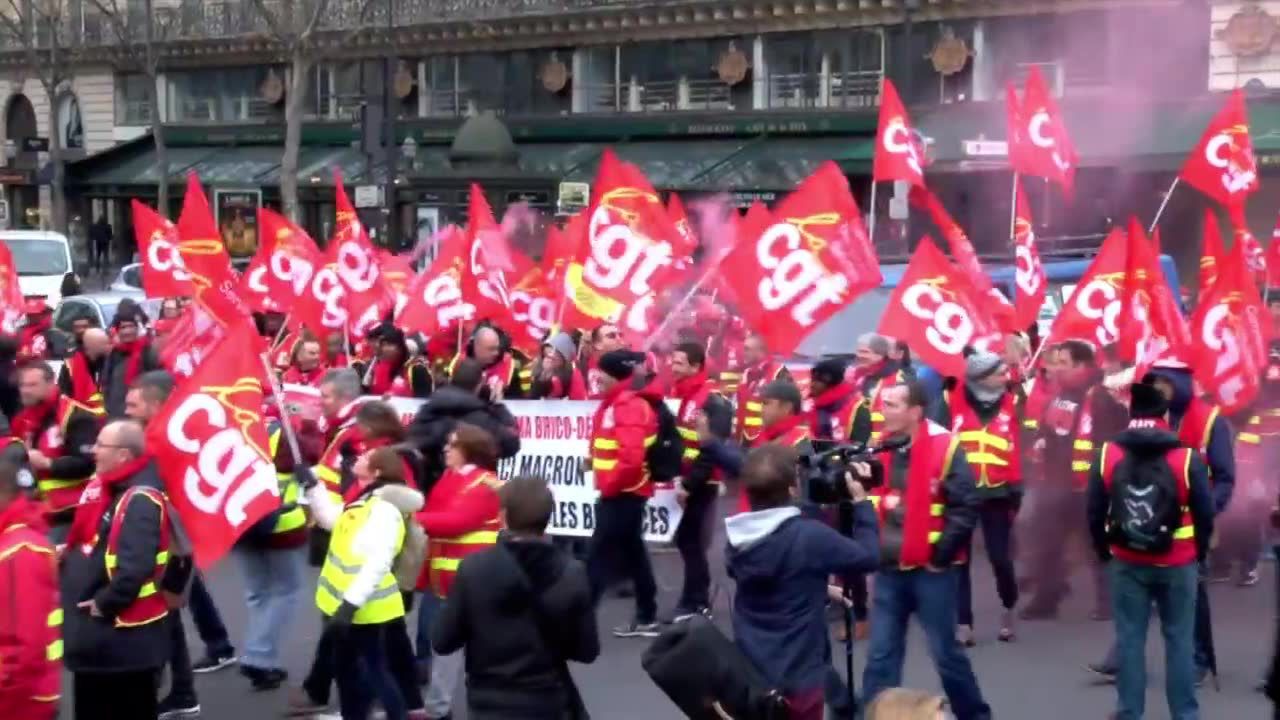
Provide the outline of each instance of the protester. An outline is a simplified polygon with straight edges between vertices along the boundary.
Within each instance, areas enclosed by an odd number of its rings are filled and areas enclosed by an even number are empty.
[[[597,399],[603,396],[606,376],[599,366],[599,361],[602,356],[608,353],[625,348],[621,332],[617,326],[609,323],[604,323],[591,330],[589,351],[583,370],[589,398]]]
[[[443,470],[445,442],[458,423],[466,423],[481,428],[497,440],[499,458],[513,457],[519,452],[520,440],[515,419],[500,398],[486,392],[485,372],[478,360],[464,359],[455,365],[448,384],[441,387],[419,408],[409,428],[407,441],[422,453],[427,469],[424,489],[428,489]]]
[[[979,514],[987,556],[995,576],[996,588],[1003,610],[998,639],[1008,643],[1015,638],[1015,608],[1019,593],[1011,552],[1012,530],[1022,497],[1021,447],[1016,398],[1010,387],[1010,368],[1000,356],[986,351],[975,351],[967,357],[965,382],[947,395],[941,407],[940,423],[956,434],[976,477],[978,494],[981,499]],[[971,557],[959,569],[957,638],[968,647],[974,646],[971,570]]]
[[[180,612],[173,612],[167,621],[170,626],[170,680],[168,693],[159,703],[159,720],[174,720],[196,716],[201,712],[192,673],[208,673],[228,667],[236,661],[235,649],[230,642],[229,634],[213,600],[200,575],[196,574],[192,580],[188,602],[188,608],[199,635],[206,648],[205,655],[194,664],[191,659]],[[139,375],[125,397],[125,415],[145,427],[167,401],[174,387],[174,378],[165,370],[156,370]]]
[[[600,494],[588,559],[588,570],[594,603],[598,604],[605,589],[614,577],[628,576],[634,584],[636,611],[632,621],[613,629],[614,635],[620,637],[657,637],[656,583],[643,537],[644,507],[654,492],[645,453],[658,432],[658,419],[651,402],[660,401],[661,395],[651,385],[635,390],[629,381],[643,367],[644,354],[626,350],[616,350],[599,357],[599,369],[606,375],[602,382],[604,394],[593,418],[590,455],[596,486]]]
[[[746,338],[743,345],[743,367],[736,397],[735,435],[746,445],[750,445],[759,433],[763,425],[760,415],[764,404],[758,393],[768,384],[781,379],[789,379],[789,374],[783,365],[772,358],[768,351],[763,337],[758,334],[753,334]]]
[[[57,717],[62,671],[63,643],[61,638],[62,612],[60,608],[54,548],[45,538],[46,527],[39,506],[27,498],[19,479],[20,467],[0,459],[0,718],[35,720],[53,720]]]
[[[423,508],[423,494],[406,486],[402,458],[393,448],[382,448],[363,454],[353,466],[354,481],[361,488],[356,497],[344,506],[333,502],[326,488],[308,477],[305,483],[316,525],[332,532],[332,539],[317,587],[316,604],[326,619],[325,634],[332,668],[343,718],[352,720],[366,718],[375,697],[389,720],[406,720],[415,698],[405,698],[402,687],[391,671],[387,637],[398,628],[403,632],[404,602],[392,567],[405,542],[408,516]]]
[[[882,390],[906,380],[911,376],[903,368],[900,361],[891,359],[893,347],[889,339],[879,334],[867,333],[858,339],[855,358],[855,365],[851,370],[851,379],[861,393],[869,417],[868,436],[854,438],[869,443],[874,443],[880,439],[884,424]]]
[[[504,399],[519,399],[525,395],[527,389],[522,387],[521,364],[512,353],[508,338],[497,328],[483,321],[473,332],[463,353],[455,357],[449,366],[448,373],[452,376],[461,361],[468,359],[475,360],[480,366],[483,379],[483,395],[497,403]],[[532,377],[526,374],[526,385],[531,383]]]
[[[63,395],[93,410],[103,410],[103,395],[101,389],[102,374],[107,356],[111,350],[111,340],[105,331],[97,328],[89,328],[84,331],[76,349],[63,363],[58,378],[58,385]]]
[[[500,491],[502,534],[497,545],[468,555],[460,564],[432,632],[433,648],[440,654],[466,654],[467,717],[476,720],[504,720],[517,717],[532,720],[585,720],[587,714],[566,662],[592,663],[601,651],[586,570],[577,562],[552,544],[545,533],[556,503],[544,480],[524,475],[505,484]]]
[[[104,426],[93,447],[96,469],[94,492],[87,494],[77,509],[60,565],[60,578],[65,666],[73,675],[75,720],[135,720],[158,717],[158,671],[169,660],[169,606],[157,586],[164,575],[171,539],[166,498],[153,460],[145,454],[144,429],[133,420],[118,420]]]
[[[323,426],[326,433],[325,448],[318,463],[314,467],[314,473],[330,494],[335,504],[340,504],[346,490],[350,487],[352,467],[355,461],[364,450],[362,437],[356,422],[356,413],[362,401],[361,394],[362,389],[358,372],[349,368],[327,370],[320,385]],[[313,538],[313,548],[327,544],[327,537],[317,533]],[[317,558],[314,550],[311,558]]]
[[[823,716],[823,700],[831,658],[825,615],[828,594],[828,577],[875,570],[879,555],[875,515],[862,485],[850,477],[845,480],[854,503],[852,534],[847,538],[822,523],[802,517],[796,504],[800,490],[797,478],[799,456],[795,449],[781,444],[767,444],[750,451],[742,467],[741,480],[751,509],[725,520],[729,548],[727,558],[729,575],[738,584],[734,600],[733,630],[738,645],[770,684],[788,696],[791,718],[798,720],[820,720]]]
[[[63,395],[54,381],[54,373],[46,362],[31,359],[22,365],[17,373],[22,409],[12,420],[11,429],[13,436],[23,441],[28,449],[28,464],[34,473],[50,527],[50,539],[60,545],[64,540],[81,495],[93,472],[92,448],[99,429],[99,415],[89,408]]]
[[[321,343],[313,339],[305,339],[294,344],[290,359],[289,365],[280,376],[283,383],[305,385],[318,388],[328,369],[323,361]]]
[[[1113,614],[1117,641],[1116,669],[1118,704],[1117,719],[1126,720],[1144,718],[1146,693],[1146,638],[1152,603],[1158,607],[1165,645],[1166,693],[1171,718],[1197,717],[1195,635],[1198,572],[1196,563],[1205,559],[1213,532],[1215,510],[1206,467],[1196,450],[1185,447],[1165,420],[1171,409],[1167,396],[1150,384],[1131,385],[1130,426],[1101,448],[1090,474],[1087,511],[1090,536],[1099,560],[1108,563]]]
[[[135,378],[142,373],[162,368],[157,354],[142,331],[146,316],[136,304],[126,300],[122,301],[112,322],[112,327],[115,334],[115,345],[107,356],[101,372],[101,384],[106,412],[109,417],[116,418],[124,415],[124,399]]]
[[[112,227],[105,215],[100,215],[96,221],[89,228],[89,237],[91,254],[90,261],[90,267],[105,274],[110,264],[111,247],[113,239],[113,232]]]
[[[670,395],[679,402],[675,417],[683,446],[682,474],[674,481],[684,510],[675,534],[675,542],[684,567],[682,590],[672,616],[674,622],[686,621],[695,615],[710,615],[710,570],[707,558],[721,483],[714,478],[715,468],[710,462],[700,462],[701,442],[698,431],[698,420],[705,418],[710,434],[725,441],[732,433],[733,408],[710,380],[703,348],[700,343],[679,343],[671,353],[671,372],[675,381]]]
[[[64,349],[60,332],[53,327],[52,312],[44,297],[31,297],[26,300],[23,310],[25,315],[25,323],[20,330],[18,358],[22,360],[44,360],[60,358]]]
[[[881,524],[880,567],[873,583],[868,653],[862,681],[865,697],[869,703],[883,690],[901,685],[908,619],[914,614],[924,630],[935,667],[958,720],[984,720],[992,717],[965,652],[956,637],[956,579],[953,565],[964,561],[964,549],[977,523],[980,503],[972,470],[956,436],[925,417],[928,398],[916,382],[888,386],[883,390],[884,428],[886,436],[908,441],[902,448],[880,454],[886,481],[871,491]],[[869,467],[859,468],[856,476],[870,478]]]
[[[1068,590],[1067,550],[1084,529],[1084,491],[1097,447],[1124,428],[1126,414],[1123,407],[1105,390],[1093,346],[1073,339],[1051,349],[1056,366],[1050,377],[1056,392],[1047,404],[1032,449],[1041,456],[1042,478],[1035,491],[1037,498],[1028,526],[1036,528],[1027,555],[1034,575],[1032,596],[1021,612],[1021,617],[1030,621],[1057,618],[1058,609]],[[1090,568],[1093,578],[1093,620],[1103,620],[1110,617],[1104,569],[1096,564]]]
[[[531,399],[558,399],[581,400],[587,399],[587,390],[585,380],[573,361],[577,354],[577,346],[572,336],[564,332],[558,332],[549,337],[542,347],[542,353],[532,370],[533,378],[529,395]]]
[[[417,587],[432,597],[423,604],[434,612],[450,595],[454,578],[461,561],[473,554],[493,546],[497,541],[500,524],[499,480],[497,474],[497,444],[492,436],[478,427],[458,422],[450,434],[444,449],[445,471],[431,489],[424,508],[416,517],[429,539],[426,565]],[[447,718],[451,712],[453,695],[463,671],[463,658],[460,652],[446,653],[436,651],[430,656],[431,677],[425,700],[428,718]],[[418,632],[425,633],[421,623]]]
[[[378,337],[378,357],[369,368],[367,378],[367,393],[374,395],[425,398],[432,394],[432,380],[430,370],[424,359],[409,352],[404,332],[397,327],[385,327]]]

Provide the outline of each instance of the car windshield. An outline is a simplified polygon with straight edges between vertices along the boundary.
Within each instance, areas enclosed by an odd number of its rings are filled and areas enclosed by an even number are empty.
[[[98,301],[103,316],[103,320],[106,326],[110,327],[114,320],[120,303],[125,298],[109,298]],[[153,321],[159,314],[160,299],[151,299],[133,298],[147,317],[148,322]]]
[[[10,250],[19,276],[63,275],[70,270],[64,244],[60,241],[41,239],[17,239],[7,238],[3,240]]]

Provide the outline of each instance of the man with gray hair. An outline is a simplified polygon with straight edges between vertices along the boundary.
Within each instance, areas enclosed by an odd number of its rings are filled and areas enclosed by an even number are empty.
[[[361,443],[360,431],[356,423],[356,413],[361,403],[362,387],[360,375],[353,369],[343,368],[328,371],[320,383],[321,405],[326,436],[326,445],[319,462],[314,468],[314,474],[325,486],[335,502],[341,504],[343,491],[350,485],[354,463],[359,454]]]
[[[874,443],[880,439],[884,424],[882,390],[914,378],[899,363],[891,358],[892,343],[888,338],[877,333],[866,333],[858,338],[852,379],[863,396],[862,406],[869,415],[869,423],[858,426],[868,428],[866,437],[853,437],[855,441]]]

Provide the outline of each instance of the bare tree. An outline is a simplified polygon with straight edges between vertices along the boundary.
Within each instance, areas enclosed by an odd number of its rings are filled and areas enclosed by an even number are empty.
[[[110,45],[116,70],[128,73],[139,73],[146,78],[146,103],[154,145],[159,180],[157,206],[162,214],[167,214],[169,205],[169,165],[157,90],[161,64],[160,46],[170,38],[177,26],[178,18],[173,8],[155,8],[151,0],[87,0],[109,27],[112,37],[103,39]]]
[[[285,102],[285,138],[280,173],[280,190],[284,214],[298,222],[297,176],[306,85],[321,52],[346,44],[366,29],[366,23],[377,0],[252,0],[271,37],[279,46],[289,68],[288,86]],[[389,5],[389,0],[381,0],[382,4]]]
[[[68,48],[73,46],[74,39],[69,0],[0,0],[0,30],[23,49],[28,71],[34,74],[45,92],[48,102],[49,160],[53,170],[53,179],[51,187],[51,223],[54,229],[65,233],[67,229],[65,189],[65,171],[60,123],[60,92],[69,91],[73,73],[73,66]]]

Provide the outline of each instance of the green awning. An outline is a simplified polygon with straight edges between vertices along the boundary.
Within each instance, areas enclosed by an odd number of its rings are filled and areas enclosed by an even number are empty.
[[[72,174],[76,181],[81,184],[104,185],[158,185],[161,178],[154,150],[149,150],[122,158],[118,163],[96,163],[97,167],[83,175]],[[170,148],[166,154],[170,180],[180,180],[188,168],[192,167],[206,157],[214,153],[213,148]],[[95,159],[88,157],[87,162]]]
[[[869,171],[873,148],[873,139],[864,137],[772,138],[760,137],[724,162],[708,169],[692,178],[693,187],[719,189],[790,190],[815,171],[825,161],[834,161],[848,173]]]

